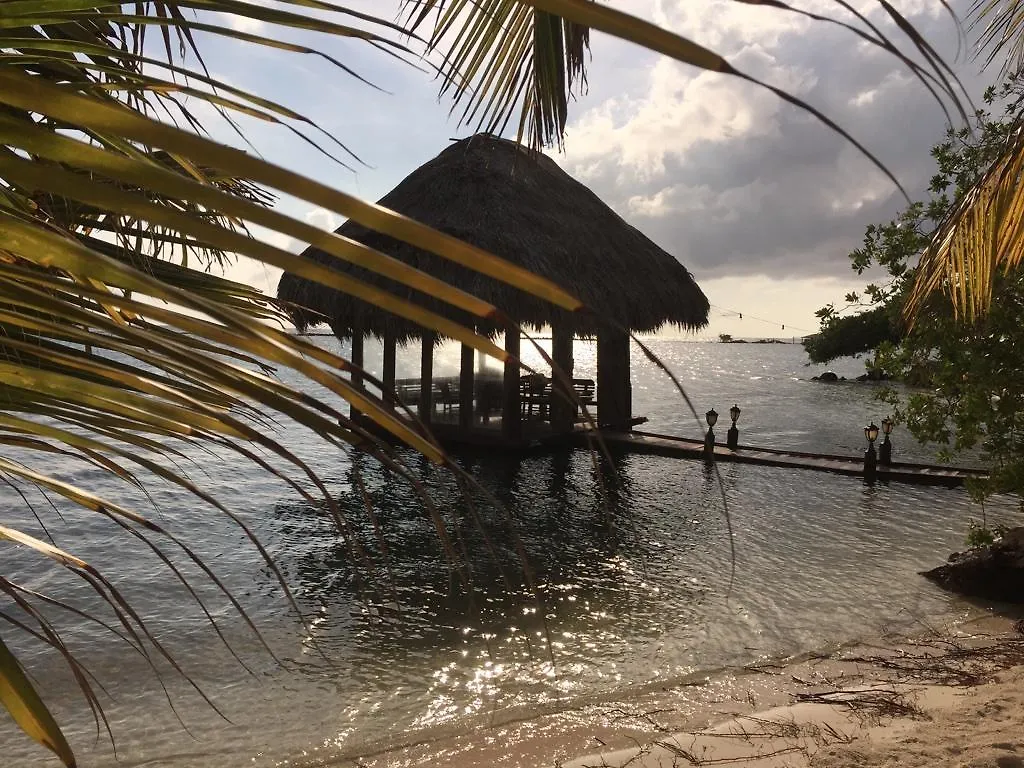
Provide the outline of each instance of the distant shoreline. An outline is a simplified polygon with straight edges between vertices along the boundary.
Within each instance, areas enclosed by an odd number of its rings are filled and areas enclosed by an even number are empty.
[[[760,339],[755,340],[741,339],[719,339],[716,343],[729,344],[787,344],[789,345],[801,343],[798,341],[787,341],[775,338],[767,339]]]

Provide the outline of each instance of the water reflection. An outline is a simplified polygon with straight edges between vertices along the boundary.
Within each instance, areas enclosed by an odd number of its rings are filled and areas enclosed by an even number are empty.
[[[520,631],[546,631],[545,618],[563,615],[566,602],[612,610],[625,597],[623,573],[644,555],[644,543],[636,528],[634,485],[628,456],[597,457],[584,450],[512,460],[505,457],[459,456],[477,483],[472,484],[421,461],[411,464],[422,489],[371,462],[356,459],[343,480],[344,492],[337,498],[354,539],[350,545],[339,541],[323,510],[316,510],[325,523],[311,530],[308,504],[277,504],[275,512],[285,533],[302,531],[307,543],[294,559],[285,564],[310,608],[330,614],[338,632],[353,630],[374,643],[402,647],[447,645],[466,636],[466,626],[475,634],[506,634],[513,625]],[[441,545],[430,510],[439,512],[451,550]],[[368,599],[357,612],[352,605]]]
[[[476,481],[471,484],[410,455],[405,457],[417,483],[358,458],[338,481],[339,499],[359,547],[342,544],[324,512],[300,505],[277,505],[278,526],[303,540],[283,562],[305,605],[321,619],[316,631],[328,656],[344,659],[352,689],[341,698],[375,701],[401,690],[401,727],[428,726],[489,711],[564,705],[578,695],[673,678],[712,665],[744,662],[757,655],[814,647],[879,617],[938,609],[946,599],[923,584],[907,590],[919,567],[955,537],[962,493],[882,485],[864,486],[859,480],[734,464],[712,466],[657,457],[581,450],[523,457],[464,454],[458,462]],[[436,510],[452,548],[441,546],[430,510]],[[311,662],[307,674],[329,675]],[[310,511],[321,515],[320,525],[310,525]]]
[[[457,458],[474,479],[475,484],[421,462],[410,464],[429,503],[406,478],[357,459],[341,480],[339,502],[355,540],[355,547],[340,542],[324,510],[293,504],[278,504],[275,511],[282,529],[301,533],[305,543],[283,563],[308,610],[316,613],[318,639],[328,656],[344,655],[360,677],[379,690],[409,682],[411,666],[430,684],[410,696],[408,712],[417,716],[413,725],[435,724],[490,707],[554,701],[589,686],[613,686],[639,671],[620,662],[629,644],[654,647],[663,628],[663,586],[649,579],[647,558],[655,552],[662,557],[714,533],[685,519],[667,550],[665,535],[650,535],[654,518],[683,511],[666,500],[685,498],[684,486],[697,479],[691,472],[663,478],[655,489],[638,485],[633,475],[643,458],[578,450],[521,458],[465,455]],[[686,601],[694,611],[702,599],[701,590],[677,581],[673,599]],[[441,546],[430,510],[438,510],[452,549]],[[321,525],[310,526],[310,511],[319,514]],[[319,675],[315,660],[305,670]],[[656,490],[656,503],[644,497]]]

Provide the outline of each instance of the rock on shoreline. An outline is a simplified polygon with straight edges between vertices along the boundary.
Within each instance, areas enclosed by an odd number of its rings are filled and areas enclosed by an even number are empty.
[[[1001,538],[990,545],[951,555],[947,563],[931,570],[921,572],[921,574],[941,587],[958,594],[1006,602],[1024,603],[1024,526],[1010,529]]]

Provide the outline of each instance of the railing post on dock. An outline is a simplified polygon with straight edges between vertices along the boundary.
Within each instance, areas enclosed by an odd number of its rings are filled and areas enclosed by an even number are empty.
[[[868,447],[864,455],[864,477],[866,482],[874,482],[877,476],[877,457],[874,443],[878,436],[879,428],[872,422],[870,425],[864,428],[864,434],[868,441]]]
[[[718,414],[714,409],[710,409],[705,415],[708,427],[704,442],[703,455],[706,462],[714,462],[715,458],[714,452],[715,442],[715,437],[713,428],[717,422]]]
[[[730,428],[727,433],[727,447],[731,450],[736,450],[738,446],[739,431],[737,427],[737,422],[741,413],[741,409],[735,404],[730,410],[730,416],[732,423]]]
[[[892,447],[889,436],[893,429],[894,423],[888,416],[882,422],[881,426],[884,437],[879,449],[879,463],[886,466],[891,465]]]

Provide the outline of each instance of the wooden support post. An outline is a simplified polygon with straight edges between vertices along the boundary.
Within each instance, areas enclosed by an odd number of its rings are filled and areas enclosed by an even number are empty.
[[[385,334],[383,341],[383,369],[381,378],[383,387],[383,399],[386,404],[392,408],[396,405],[393,393],[395,387],[396,369],[396,354],[397,342],[395,337],[391,335]]]
[[[464,344],[461,348],[460,382],[459,387],[459,422],[460,428],[467,430],[473,427],[474,411],[474,348]]]
[[[619,431],[629,431],[631,424],[630,338],[627,333],[617,329],[603,328],[598,332],[597,349],[597,377],[598,423],[602,426]]]
[[[363,344],[364,343],[362,327],[354,327],[351,332],[350,362],[354,365],[362,368],[364,364]],[[353,387],[357,389],[362,389],[363,383],[363,377],[361,373],[357,372],[353,372],[351,379]],[[359,420],[360,414],[358,410],[354,408],[350,408],[350,418],[356,422]]]
[[[420,390],[420,398],[418,408],[418,414],[421,420],[429,427],[432,421],[434,408],[433,393],[433,352],[435,336],[431,333],[425,333],[422,338],[421,345]]]
[[[557,434],[564,434],[572,431],[575,423],[577,408],[574,400],[575,394],[571,385],[567,391],[558,377],[553,371],[551,411],[551,422],[553,431]],[[574,335],[572,323],[567,321],[555,324],[552,328],[552,358],[555,366],[571,383],[574,373],[573,345]]]
[[[505,340],[505,350],[512,357],[504,364],[502,414],[502,431],[505,438],[511,441],[519,441],[522,436],[522,425],[519,359],[520,351],[520,328],[511,325],[506,329]]]
[[[713,431],[713,427],[709,427],[705,436],[703,450],[704,461],[713,463],[715,460],[715,448],[716,438]]]

